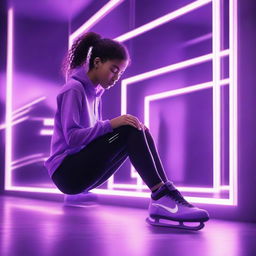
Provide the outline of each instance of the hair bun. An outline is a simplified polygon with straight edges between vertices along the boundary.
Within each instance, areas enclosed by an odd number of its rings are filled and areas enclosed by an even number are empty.
[[[94,32],[90,32],[86,33],[83,37],[84,38],[85,36],[91,46],[95,46],[95,44],[97,44],[101,39],[101,35]]]

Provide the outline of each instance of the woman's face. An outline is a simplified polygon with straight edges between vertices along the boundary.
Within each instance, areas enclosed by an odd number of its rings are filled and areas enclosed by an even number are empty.
[[[128,64],[128,61],[126,60],[109,60],[103,63],[101,62],[98,63],[97,70],[97,75],[99,83],[103,88],[108,89],[114,85],[119,79],[125,70]]]

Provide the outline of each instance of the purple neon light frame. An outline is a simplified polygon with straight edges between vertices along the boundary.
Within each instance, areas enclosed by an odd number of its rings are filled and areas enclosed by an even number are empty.
[[[213,26],[213,50],[212,54],[201,56],[193,60],[189,60],[153,71],[147,72],[122,81],[122,107],[121,111],[124,115],[126,107],[126,99],[125,95],[127,86],[133,82],[148,78],[153,75],[160,75],[161,73],[170,72],[191,65],[205,61],[210,58],[213,60],[213,71],[214,75],[213,80],[208,83],[190,86],[179,90],[166,92],[160,96],[179,95],[179,94],[211,87],[213,88],[213,105],[215,112],[213,117],[214,123],[214,151],[220,149],[220,144],[217,139],[220,133],[220,86],[225,85],[229,83],[230,87],[230,149],[230,185],[224,187],[220,185],[219,173],[214,173],[214,184],[213,188],[191,188],[187,191],[200,191],[207,192],[219,191],[225,189],[230,191],[230,197],[227,199],[203,198],[195,197],[185,197],[192,202],[197,202],[210,204],[237,205],[237,74],[237,0],[230,0],[229,21],[230,26],[229,35],[230,46],[228,50],[220,52],[220,0],[198,0],[164,16],[159,18],[116,38],[116,40],[123,42],[170,21],[178,17],[212,2]],[[6,155],[5,168],[6,172],[5,179],[5,190],[56,193],[60,193],[59,189],[51,189],[30,187],[12,186],[11,181],[11,164],[12,126],[15,122],[12,122],[12,88],[13,44],[13,10],[11,7],[8,12],[8,31],[7,64],[6,115]],[[70,43],[78,35],[91,27],[110,11],[120,4],[123,0],[110,1],[90,19],[90,23],[87,22],[70,36]],[[94,193],[124,196],[143,197],[147,198],[149,193],[106,189],[94,189]],[[230,62],[230,78],[225,80],[220,80],[220,58],[229,54]],[[144,102],[145,124],[149,126],[149,104],[151,100],[155,100],[159,95],[150,95],[145,97]],[[111,178],[108,184],[110,188],[134,188],[132,184],[114,184]],[[214,158],[215,170],[219,170],[220,160],[215,152]],[[53,125],[51,119],[45,119],[44,125]],[[46,135],[51,134],[51,130],[43,130],[40,135]],[[142,181],[139,176],[137,184],[135,188],[142,187]],[[138,177],[134,171],[132,171],[133,177]],[[185,191],[187,188],[179,188]]]

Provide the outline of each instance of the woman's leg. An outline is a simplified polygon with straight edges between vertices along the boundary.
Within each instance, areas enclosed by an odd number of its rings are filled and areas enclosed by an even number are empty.
[[[157,150],[152,136],[148,130],[144,131],[146,138],[143,135],[143,131],[140,131],[131,127],[133,131],[129,138],[129,142],[130,148],[123,152],[113,161],[113,165],[101,178],[91,187],[94,188],[100,185],[105,182],[108,178],[112,176],[122,164],[126,160],[127,156],[132,156],[133,160],[131,160],[136,169],[139,173],[143,180],[149,187],[153,191],[160,187],[164,182],[169,181],[164,170]],[[145,152],[144,159],[138,152]],[[138,171],[138,168],[141,164],[141,171]],[[145,166],[144,162],[145,163],[149,163],[149,166]],[[139,135],[139,141],[136,135]],[[153,183],[150,181],[154,178]],[[147,169],[149,171],[143,171]],[[148,185],[152,183],[154,185]],[[151,169],[153,165],[153,170]],[[156,175],[159,177],[154,177]],[[140,160],[143,159],[143,161]]]
[[[93,140],[85,147],[77,153],[67,156],[52,176],[52,180],[59,189],[61,191],[66,194],[78,194],[93,187],[97,184],[98,186],[107,180],[107,176],[111,176],[112,166],[115,165],[116,171],[128,156],[126,152],[126,142],[129,131],[123,126],[115,129],[112,133],[108,133]]]
[[[135,129],[134,128],[134,132],[130,136],[127,145],[127,150],[131,161],[133,165],[143,180],[148,186],[152,191],[160,187],[164,182],[168,180],[164,170],[152,136],[148,130],[142,131]]]
[[[74,155],[70,155],[69,157],[61,167],[58,173],[53,177],[56,185],[66,183],[66,184],[62,186],[62,191],[65,190],[65,193],[73,194],[82,192],[84,190],[93,188],[105,182],[110,176],[114,174],[126,159],[128,155],[132,163],[144,181],[151,190],[162,184],[161,176],[165,179],[167,179],[163,169],[152,137],[149,132],[136,130],[133,126],[126,125],[116,129],[112,132],[100,137],[93,141],[82,150]],[[160,169],[160,175],[158,174],[157,165]],[[62,180],[58,182],[59,178]],[[65,187],[71,186],[65,189]],[[148,137],[149,143],[147,140]]]
[[[108,170],[97,180],[95,184],[92,185],[86,189],[88,191],[101,185],[105,182],[121,167],[124,162],[128,157],[126,150],[121,152],[120,153],[113,161],[112,164]]]

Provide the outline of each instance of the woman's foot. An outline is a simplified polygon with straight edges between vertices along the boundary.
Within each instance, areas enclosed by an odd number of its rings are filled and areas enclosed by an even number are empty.
[[[181,194],[175,187],[172,182],[168,181],[165,184],[155,191],[151,193],[151,197],[149,207],[149,217],[147,218],[147,222],[153,225],[173,227],[194,230],[198,230],[204,227],[204,222],[209,220],[209,215],[207,211],[196,207],[190,203],[185,200]],[[185,225],[184,222],[189,222],[191,225]],[[200,225],[195,226],[198,222]],[[171,222],[177,222],[174,224]]]

